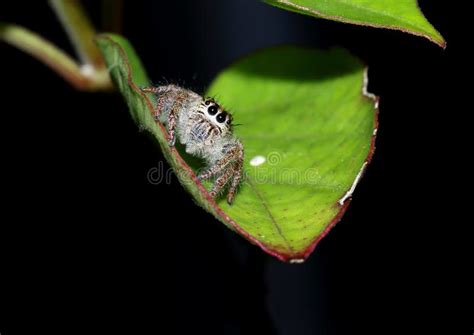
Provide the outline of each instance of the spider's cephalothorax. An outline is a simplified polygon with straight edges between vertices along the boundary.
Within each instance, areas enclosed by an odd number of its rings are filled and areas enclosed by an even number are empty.
[[[198,179],[204,180],[215,176],[215,182],[209,194],[214,198],[229,183],[229,189],[227,197],[228,204],[232,203],[237,188],[242,177],[243,161],[244,156],[242,143],[232,135],[232,116],[221,107],[214,99],[210,98],[204,100],[201,96],[194,92],[175,85],[168,85],[155,87],[142,88],[142,91],[156,94],[157,102],[154,112],[155,121],[163,120],[167,124],[169,145],[174,146],[177,137],[186,148],[186,152],[205,160],[207,167],[203,173],[199,174]]]

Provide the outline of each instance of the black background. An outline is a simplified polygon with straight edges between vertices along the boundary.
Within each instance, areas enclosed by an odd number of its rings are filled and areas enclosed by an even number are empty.
[[[147,183],[147,172],[164,160],[157,146],[134,125],[120,96],[109,94],[89,94],[74,91],[47,68],[12,47],[0,43],[1,103],[1,139],[0,308],[0,331],[2,335],[32,333],[225,334],[433,334],[471,334],[474,330],[469,283],[472,255],[468,248],[473,238],[461,229],[472,223],[463,214],[472,201],[458,190],[469,189],[469,115],[472,109],[465,50],[466,31],[456,28],[457,15],[452,4],[420,0],[421,9],[449,43],[445,51],[424,39],[398,32],[367,28],[313,19],[277,9],[254,0],[175,1],[125,1],[124,34],[132,41],[155,83],[171,80],[201,92],[220,70],[245,54],[262,47],[288,43],[318,47],[345,46],[370,66],[370,90],[381,97],[379,134],[375,156],[345,216],[303,265],[288,265],[271,258],[224,227],[196,205],[173,178],[171,185]],[[0,3],[0,19],[25,25],[72,52],[69,42],[46,2],[4,2]],[[100,20],[100,7],[94,0],[85,2],[95,22]]]

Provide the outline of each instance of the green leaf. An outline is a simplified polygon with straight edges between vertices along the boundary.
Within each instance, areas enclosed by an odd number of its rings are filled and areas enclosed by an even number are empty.
[[[269,4],[291,11],[320,18],[360,25],[398,30],[415,35],[424,37],[444,48],[446,47],[446,43],[444,39],[440,34],[428,21],[423,15],[419,8],[416,0],[263,0]]]
[[[215,202],[205,190],[210,184],[203,185],[197,180],[195,172],[200,166],[180,148],[169,148],[166,139],[166,129],[160,124],[156,125],[151,115],[153,101],[139,90],[139,86],[149,85],[149,81],[134,51],[126,41],[114,35],[102,35],[98,40],[113,79],[124,96],[134,118],[141,128],[147,129],[158,141],[166,158],[176,173],[179,180],[201,206],[222,222],[270,254],[284,261],[300,262],[307,258],[318,242],[341,217],[348,205],[354,188],[372,155],[377,124],[376,97],[363,93],[366,86],[364,65],[342,50],[319,51],[288,47],[273,48],[261,51],[238,62],[222,72],[211,85],[208,94],[217,97],[221,103],[233,113],[235,122],[243,124],[235,129],[236,135],[242,140],[245,150],[245,178],[231,207],[222,198]]]

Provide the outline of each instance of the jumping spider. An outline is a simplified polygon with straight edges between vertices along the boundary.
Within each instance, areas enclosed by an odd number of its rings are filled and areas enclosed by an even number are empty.
[[[199,174],[198,179],[205,180],[215,176],[215,181],[209,195],[215,198],[224,187],[230,183],[227,198],[229,205],[233,202],[236,190],[242,178],[244,153],[242,143],[232,135],[232,116],[227,112],[212,98],[203,99],[200,95],[190,90],[174,85],[141,88],[142,92],[153,93],[157,96],[157,103],[154,110],[154,118],[157,122],[163,117],[168,129],[168,144],[174,147],[177,136],[186,149],[187,153],[203,159],[207,163],[205,171]]]

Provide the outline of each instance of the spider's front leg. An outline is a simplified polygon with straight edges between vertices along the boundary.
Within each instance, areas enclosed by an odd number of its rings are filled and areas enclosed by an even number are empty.
[[[217,173],[221,171],[230,163],[238,160],[243,158],[243,148],[242,144],[238,141],[233,145],[229,148],[221,159],[220,159],[214,164],[204,172],[197,177],[201,180],[206,180],[217,174]]]
[[[231,167],[229,167],[218,177],[217,177],[210,192],[209,193],[213,199],[214,198],[219,194],[219,193],[222,189],[228,182],[232,176],[234,171]]]
[[[238,185],[239,185],[242,178],[243,172],[243,151],[240,159],[234,164],[233,169],[233,177],[229,190],[227,197],[227,201],[230,206],[233,202]]]
[[[219,160],[205,172],[199,175],[199,180],[207,179],[221,172],[223,173],[216,179],[212,189],[211,188],[210,194],[214,199],[221,189],[232,179],[227,197],[227,203],[232,204],[237,188],[241,180],[243,171],[243,161],[244,157],[243,146],[238,140],[227,152],[224,157]]]

